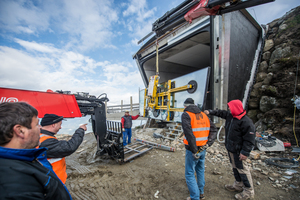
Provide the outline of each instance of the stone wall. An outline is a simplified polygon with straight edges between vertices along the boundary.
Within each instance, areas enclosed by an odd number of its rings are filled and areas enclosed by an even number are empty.
[[[248,115],[255,123],[258,132],[266,131],[267,130],[284,137],[294,142],[293,126],[294,108],[293,100],[295,90],[295,94],[300,96],[300,73],[299,68],[297,74],[297,63],[299,59],[300,47],[300,6],[287,13],[282,17],[268,24],[268,28],[264,47],[260,65],[259,65],[256,77],[256,82],[253,86],[250,96],[248,108]],[[300,125],[299,110],[296,111],[296,130],[298,138],[300,138],[300,128],[297,128]],[[296,86],[295,88],[296,77],[298,73]]]

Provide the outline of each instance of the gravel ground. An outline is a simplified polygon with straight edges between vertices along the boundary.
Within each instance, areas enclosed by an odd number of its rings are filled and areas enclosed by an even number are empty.
[[[157,199],[153,196],[157,193],[158,199],[165,200],[173,200],[186,199],[189,195],[184,176],[184,161],[185,151],[184,146],[179,140],[172,143],[166,142],[162,143],[176,148],[176,152],[171,152],[158,149],[153,149],[129,162],[121,164],[118,163],[107,156],[95,156],[96,148],[96,141],[93,133],[87,133],[82,144],[76,152],[70,156],[66,158],[68,178],[66,184],[74,200],[85,199],[92,199],[115,200],[133,199],[142,200]],[[282,153],[278,155],[277,153],[265,153],[261,155],[261,159],[255,160],[249,159],[248,161],[251,168],[255,190],[255,199],[289,200],[300,199],[300,189],[299,168],[296,168],[297,173],[290,175],[285,174],[286,169],[266,165],[263,160],[270,157],[281,157]],[[218,200],[229,199],[234,199],[235,192],[230,192],[225,190],[224,185],[234,181],[233,175],[224,145],[215,142],[213,146],[207,150],[205,178],[206,180],[205,193],[206,199]],[[154,132],[162,132],[165,130],[159,129],[143,129],[133,131],[133,137],[150,140],[154,142],[161,142],[160,139],[154,139],[152,136]],[[68,139],[71,135],[59,135],[59,139]],[[292,155],[287,150],[285,154]]]

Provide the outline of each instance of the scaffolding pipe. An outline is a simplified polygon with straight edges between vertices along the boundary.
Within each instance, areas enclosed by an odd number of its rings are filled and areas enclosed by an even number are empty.
[[[175,152],[176,149],[171,147],[166,146],[156,143],[148,141],[135,138],[134,139],[135,141],[140,142],[154,146],[157,148],[159,148],[163,150],[172,151],[170,152]]]

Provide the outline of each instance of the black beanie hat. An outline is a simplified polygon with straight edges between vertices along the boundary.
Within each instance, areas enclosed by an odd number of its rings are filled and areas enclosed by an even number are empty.
[[[45,126],[57,123],[63,120],[63,116],[59,116],[54,114],[45,114],[41,121],[41,126]]]
[[[191,98],[187,98],[184,102],[184,106],[188,106],[194,104],[194,100]]]

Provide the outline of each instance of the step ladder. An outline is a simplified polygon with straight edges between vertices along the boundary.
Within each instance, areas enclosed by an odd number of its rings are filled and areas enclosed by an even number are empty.
[[[183,130],[181,124],[182,123],[169,123],[168,125],[167,123],[168,130],[169,131],[167,131],[165,136],[162,137],[165,139],[171,140],[175,141],[178,137],[179,139],[183,134]]]

